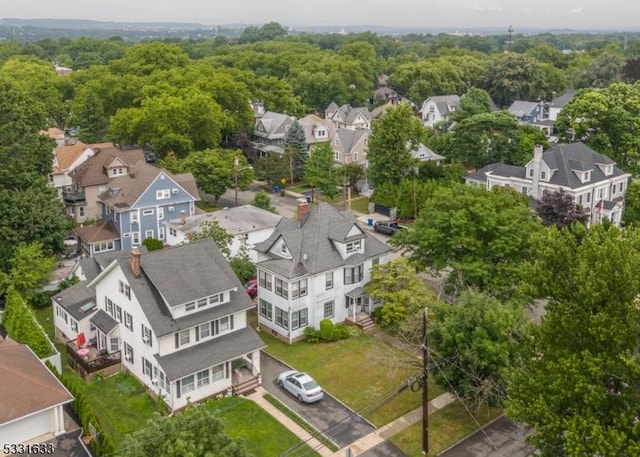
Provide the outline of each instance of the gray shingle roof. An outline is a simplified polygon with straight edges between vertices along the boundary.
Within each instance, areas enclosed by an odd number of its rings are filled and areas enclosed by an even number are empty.
[[[553,101],[551,106],[558,108],[562,108],[573,99],[576,93],[576,89],[568,89],[559,97],[554,101]]]
[[[358,129],[356,130],[344,128],[340,128],[335,131],[343,148],[344,153],[350,153],[356,145],[360,140],[362,138],[370,134],[370,130],[366,129]]]
[[[274,139],[285,138],[287,131],[287,126],[290,126],[296,118],[283,114],[267,111],[263,116],[257,119],[254,131],[254,135],[261,138]]]
[[[439,111],[443,115],[447,115],[451,112],[455,111],[460,103],[460,96],[453,94],[451,95],[447,95],[433,96],[428,98],[423,104],[421,111],[424,107],[427,101],[431,100],[435,103]]]
[[[411,152],[413,158],[423,161],[441,161],[446,159],[445,157],[436,153],[432,150],[420,142],[417,149]]]
[[[250,352],[258,350],[266,346],[253,329],[246,327],[223,336],[214,338],[207,342],[160,357],[156,355],[156,359],[167,376],[172,380],[176,380],[199,371],[219,364]]]
[[[69,288],[62,291],[54,296],[53,300],[63,308],[75,319],[79,321],[85,318],[95,311],[95,293],[92,288],[87,287],[87,281],[82,281]],[[83,311],[84,305],[88,305],[90,303],[94,303],[94,308],[91,310]]]
[[[533,102],[517,100],[512,103],[512,104],[508,109],[509,113],[519,118],[524,116],[531,115],[536,108],[540,105],[536,102]]]
[[[542,159],[550,169],[555,170],[549,182],[561,186],[572,188],[584,187],[588,183],[582,183],[572,170],[576,170],[575,166],[579,166],[578,170],[591,170],[591,178],[589,183],[594,183],[605,180],[624,174],[625,173],[616,166],[613,167],[613,174],[606,177],[598,165],[614,164],[614,161],[608,157],[598,153],[584,144],[579,142],[568,144],[556,144],[548,151],[542,155]]]
[[[183,245],[142,254],[141,259],[141,267],[145,274],[170,306],[175,306],[204,297],[242,286],[215,244],[213,240],[207,239]]]
[[[99,310],[95,315],[91,317],[90,322],[92,323],[100,330],[107,336],[113,329],[117,327],[118,322],[103,310]]]
[[[265,267],[272,267],[288,279],[300,276],[305,271],[311,274],[315,274],[359,262],[365,259],[377,257],[390,251],[389,247],[366,233],[359,225],[353,215],[347,212],[340,212],[327,203],[321,203],[310,209],[307,216],[302,224],[285,219],[281,220],[271,237],[255,246],[257,251],[267,253],[276,241],[282,236],[293,259],[289,260],[273,256],[273,260],[269,260],[259,263]],[[359,227],[365,236],[364,247],[365,251],[364,255],[353,254],[343,261],[332,240],[345,239],[347,232],[354,224]]]
[[[493,163],[495,164],[490,164],[465,177],[465,181],[479,181],[486,182],[488,173],[498,176],[505,177],[513,177],[525,179],[526,177],[526,168],[517,166],[509,165],[501,163]]]
[[[169,226],[173,227],[185,233],[200,233],[204,222],[216,220],[220,226],[230,233],[236,235],[275,227],[282,217],[281,216],[251,205],[244,205],[238,207],[228,208],[223,210],[187,217],[183,225],[180,219],[176,219],[169,221]]]
[[[343,104],[337,111],[341,116],[345,123],[353,123],[357,118],[359,114],[366,120],[370,120],[370,114],[368,109],[364,107],[355,108],[348,104]]]
[[[194,178],[190,173],[174,176],[170,173],[164,170],[159,169],[143,161],[139,161],[133,167],[132,171],[129,175],[116,178],[109,182],[109,188],[98,197],[101,201],[114,208],[126,209],[132,206],[140,197],[152,182],[163,172],[164,174],[191,194],[194,199],[199,199]]]

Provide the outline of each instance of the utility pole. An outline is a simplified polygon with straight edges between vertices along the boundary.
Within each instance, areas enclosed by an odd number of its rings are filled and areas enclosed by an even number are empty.
[[[425,308],[423,315],[423,330],[422,328],[423,336],[423,360],[422,383],[422,388],[423,396],[422,400],[423,406],[423,437],[422,451],[423,455],[427,455],[429,451],[428,426],[428,384],[429,364],[427,331],[428,317],[428,308]]]
[[[239,159],[236,157],[234,160],[234,178],[235,198],[235,204],[237,207],[238,203],[238,171]]]

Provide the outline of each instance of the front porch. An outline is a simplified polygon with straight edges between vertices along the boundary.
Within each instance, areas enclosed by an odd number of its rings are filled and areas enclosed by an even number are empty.
[[[370,330],[370,329],[375,327],[375,322],[372,316],[365,312],[358,312],[354,315],[349,312],[349,317],[345,319],[345,324],[350,325],[354,325],[360,327],[364,331]]]
[[[256,369],[248,358],[243,357],[232,361],[232,395],[242,395],[254,391],[262,382],[262,376]]]
[[[117,372],[121,371],[121,352],[118,351],[108,354],[106,350],[100,350],[94,345],[83,347],[78,347],[74,339],[66,343],[66,351],[68,358],[68,364],[77,374],[87,381],[90,381],[99,371],[101,376],[106,377]]]
[[[359,327],[364,331],[368,330],[375,327],[375,322],[371,314],[373,310],[373,302],[365,291],[365,285],[354,289],[346,293],[347,315],[345,321],[346,325],[355,325]]]

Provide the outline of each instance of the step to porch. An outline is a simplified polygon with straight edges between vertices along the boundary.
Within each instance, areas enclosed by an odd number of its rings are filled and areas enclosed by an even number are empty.
[[[371,316],[366,316],[368,317],[362,317],[358,320],[358,324],[364,332],[370,329],[375,327],[375,322]]]
[[[234,396],[235,395],[242,395],[248,392],[255,390],[260,384],[257,377],[253,377],[243,382],[238,383],[232,386]]]

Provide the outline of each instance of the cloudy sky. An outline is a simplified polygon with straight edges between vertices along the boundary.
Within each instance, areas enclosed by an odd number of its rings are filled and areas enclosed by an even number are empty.
[[[450,27],[456,29],[468,27],[507,27],[512,24],[514,28],[612,28],[620,29],[640,26],[640,2],[633,0],[541,0],[325,0],[313,2],[305,0],[54,0],[0,0],[0,17],[37,18],[69,18],[133,22],[145,21],[196,22],[209,25],[236,23],[257,24],[275,21],[287,26],[304,25],[367,25],[425,27]]]

